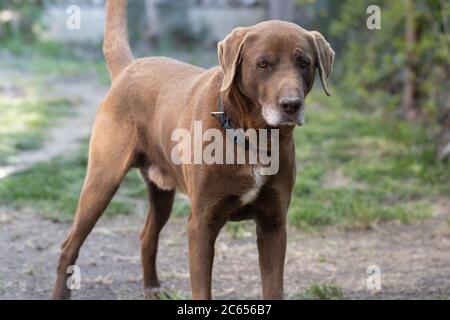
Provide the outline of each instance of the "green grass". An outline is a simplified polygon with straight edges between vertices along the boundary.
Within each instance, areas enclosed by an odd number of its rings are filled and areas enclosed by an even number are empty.
[[[225,226],[225,231],[234,239],[240,239],[245,238],[245,237],[249,232],[253,233],[255,228],[253,224],[251,222],[247,221],[242,221],[238,222],[228,222]]]
[[[85,176],[87,163],[87,140],[78,153],[62,157],[58,157],[47,162],[41,162],[24,171],[12,175],[0,181],[0,205],[16,208],[33,208],[45,216],[56,220],[65,221],[71,220],[76,209],[78,199]],[[128,173],[115,197],[106,210],[106,215],[128,214],[136,211],[136,201],[147,199],[146,187],[137,170],[133,170]],[[189,211],[189,205],[183,199],[177,199],[174,205],[173,216],[186,216]]]
[[[29,169],[15,174],[0,181],[0,205],[5,205],[17,208],[31,207],[48,217],[56,219],[65,220],[71,219],[75,211],[79,195],[85,174],[85,170],[87,163],[87,152],[84,151],[72,157],[59,157],[47,162],[43,162],[35,165]],[[121,199],[112,201],[107,210],[107,214],[129,213],[134,211],[134,206],[131,201]]]
[[[51,41],[38,41],[31,44],[23,42],[23,40],[14,38],[4,42],[4,48],[11,52],[11,56],[4,62],[0,61],[0,67],[4,67],[31,74],[35,77],[74,77],[97,76],[102,84],[110,84],[107,68],[102,55],[101,45],[92,45],[88,48],[80,48],[72,45]]]
[[[5,76],[0,77],[0,165],[9,164],[18,152],[40,148],[47,135],[47,129],[63,116],[68,114],[70,110],[70,104],[67,99],[58,97],[56,93],[49,93],[52,79],[60,79],[61,77],[98,76],[102,83],[109,83],[109,77],[103,59],[96,57],[77,58],[76,50],[69,46],[54,42],[38,42],[31,44],[24,43],[22,39],[12,38],[1,44],[12,54],[6,58],[0,60],[0,70],[6,70]],[[5,93],[12,90],[13,95]],[[1,88],[10,88],[6,91]]]
[[[189,215],[190,211],[190,205],[187,201],[177,198],[176,199],[173,206],[172,212],[172,216],[179,217],[186,217]]]
[[[182,292],[171,290],[164,290],[164,292],[158,293],[156,295],[156,299],[161,300],[186,300],[190,299],[190,297],[181,293]]]
[[[2,95],[0,90],[0,165],[9,163],[12,157],[21,151],[37,149],[41,146],[47,136],[46,134],[48,127],[54,124],[56,120],[70,112],[70,104],[67,99],[60,98],[39,96],[35,91],[39,91],[42,87],[27,83],[26,90],[31,91],[18,96],[9,97]],[[23,90],[19,86],[16,90]],[[0,86],[2,85],[0,80]]]
[[[303,300],[344,300],[344,296],[341,288],[334,283],[328,284],[319,284],[314,282],[310,284],[308,288],[301,293],[296,296],[296,299]]]
[[[312,229],[329,225],[338,225],[366,228],[379,221],[398,220],[407,223],[432,216],[432,206],[436,197],[448,196],[450,192],[450,165],[434,162],[432,138],[428,130],[419,124],[398,120],[386,120],[381,112],[361,112],[353,107],[348,107],[339,96],[324,100],[314,93],[310,99],[321,107],[311,106],[307,111],[307,126],[295,130],[298,167],[297,178],[289,213],[289,220],[293,225],[306,229]]]

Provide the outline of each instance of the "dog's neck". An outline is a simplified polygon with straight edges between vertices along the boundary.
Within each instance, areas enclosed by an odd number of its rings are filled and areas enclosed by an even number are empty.
[[[219,93],[219,101],[222,102],[224,111],[226,112],[235,129],[259,129],[268,128],[267,124],[264,120],[260,111],[261,107],[254,103],[251,99],[246,96],[236,87],[232,86],[228,91]]]

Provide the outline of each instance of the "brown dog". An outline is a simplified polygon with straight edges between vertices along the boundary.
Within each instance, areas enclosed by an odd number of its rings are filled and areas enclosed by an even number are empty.
[[[335,53],[320,33],[308,31],[292,23],[277,21],[264,22],[252,27],[235,29],[218,47],[220,66],[207,70],[167,58],[150,58],[134,60],[128,42],[126,22],[126,0],[108,1],[104,51],[113,82],[110,91],[98,109],[91,139],[87,174],[70,234],[62,247],[53,297],[57,299],[70,298],[70,291],[66,286],[68,266],[75,264],[81,246],[110,201],[130,168],[139,168],[148,188],[149,209],[148,218],[141,236],[144,289],[150,294],[160,287],[155,265],[159,233],[169,218],[176,188],[188,194],[191,204],[191,212],[188,222],[189,255],[192,295],[194,299],[210,299],[215,240],[222,226],[229,220],[255,219],[257,226],[257,240],[262,283],[263,299],[281,299],[283,295],[283,274],[286,245],[286,216],[296,175],[295,151],[293,137],[294,126],[304,123],[304,99],[313,86],[315,72],[318,68],[324,89],[328,95],[327,79],[330,75]],[[175,145],[170,136],[175,129],[182,128],[192,131],[194,120],[202,121],[203,128],[215,128],[224,134],[224,125],[210,113],[218,111],[222,106],[236,128],[279,128],[279,172],[263,178],[255,172],[255,165],[245,164],[234,165],[176,164],[171,160],[171,151]]]

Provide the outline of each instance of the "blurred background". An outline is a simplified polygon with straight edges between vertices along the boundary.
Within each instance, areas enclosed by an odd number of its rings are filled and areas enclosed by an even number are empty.
[[[129,27],[134,56],[165,55],[205,67],[218,65],[216,46],[234,27],[251,25],[270,18],[291,21],[307,29],[320,31],[336,51],[335,69],[330,80],[333,96],[327,99],[318,85],[308,98],[307,125],[296,130],[298,173],[289,215],[291,258],[287,261],[288,297],[296,298],[450,298],[450,292],[450,124],[450,3],[446,0],[355,1],[345,0],[130,0],[129,5]],[[75,209],[87,162],[87,143],[95,109],[108,89],[109,81],[101,50],[104,21],[104,0],[1,0],[0,5],[0,228],[0,247],[12,257],[0,263],[0,297],[23,298],[28,291],[13,293],[19,282],[11,270],[24,270],[26,280],[22,286],[45,296],[52,281],[52,274],[44,271],[54,266],[57,239],[63,239]],[[110,257],[110,242],[125,250],[123,241],[116,241],[122,236],[134,240],[146,210],[145,189],[136,172],[131,172],[108,210],[103,232],[95,235],[99,251]],[[245,222],[227,224],[219,258],[242,267],[255,256],[253,224]],[[108,291],[109,278],[103,280],[104,274],[114,274],[112,270],[92,267],[88,279],[96,297],[135,298],[138,281],[133,278],[130,284],[116,283],[118,290]],[[161,261],[166,269],[163,273],[175,296],[188,296],[185,262],[173,254]],[[247,278],[227,291],[217,291],[225,298],[258,297],[258,283]],[[372,263],[384,270],[385,290],[372,292],[366,288],[366,268]],[[183,196],[178,196],[174,210],[175,221],[184,221],[189,211],[189,204]],[[366,24],[374,15],[366,9],[377,4],[381,13],[380,28],[371,30]],[[217,287],[226,286],[237,272],[226,269],[218,277]],[[181,246],[186,241],[167,235],[161,246]],[[80,29],[68,27],[68,22],[80,13]],[[183,224],[175,222],[176,234],[184,234]],[[117,231],[125,216],[128,231]],[[22,250],[21,259],[14,253],[17,248]],[[29,269],[42,268],[42,275]],[[239,258],[228,252],[242,252]],[[36,274],[45,279],[45,286]],[[136,256],[131,264],[136,268]],[[129,268],[129,260],[122,267]]]

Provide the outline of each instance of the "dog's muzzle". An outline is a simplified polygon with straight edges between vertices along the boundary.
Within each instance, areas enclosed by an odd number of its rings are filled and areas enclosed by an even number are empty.
[[[305,110],[304,99],[297,97],[285,97],[279,100],[279,107],[281,111],[281,125],[294,125],[303,126],[305,123],[305,114],[304,116]]]

